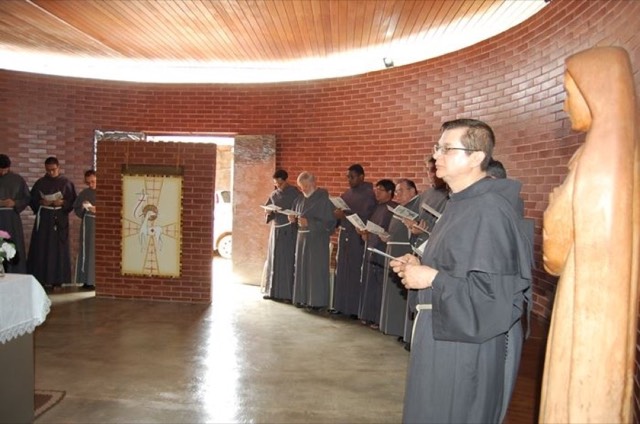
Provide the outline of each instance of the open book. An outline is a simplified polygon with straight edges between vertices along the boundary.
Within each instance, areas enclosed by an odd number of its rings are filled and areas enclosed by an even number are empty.
[[[342,198],[340,197],[329,196],[329,199],[336,208],[343,210],[350,210],[350,208]]]
[[[290,209],[284,209],[274,204],[269,204],[267,205],[260,205],[260,207],[270,212],[274,212],[282,214],[289,216],[291,215],[296,216],[300,215],[300,213],[292,210]]]
[[[421,205],[421,209],[422,208],[434,216],[438,219],[440,218],[442,214],[430,206],[425,202],[424,201]]]
[[[375,234],[379,236],[389,236],[389,235],[384,229],[384,228],[368,220],[366,224],[365,229],[370,233]]]
[[[280,209],[276,212],[279,213],[289,216],[297,216],[301,215],[301,213],[290,209]]]
[[[63,199],[63,195],[60,191],[54,192],[56,193],[45,195],[44,193],[40,192],[42,199],[49,201],[52,201],[59,200]]]
[[[411,226],[413,227],[411,228],[415,228],[425,233],[430,235],[430,231],[429,231],[425,228],[424,228],[417,224],[415,224]],[[424,222],[423,223],[424,225]]]
[[[347,215],[346,218],[359,230],[364,231],[366,228],[366,226],[359,216],[357,214],[353,214],[351,215]]]
[[[387,207],[394,215],[400,219],[404,219],[407,218],[411,220],[415,220],[418,218],[419,214],[401,205],[398,205],[394,208],[387,206]]]
[[[266,205],[260,205],[260,207],[270,212],[276,212],[281,210],[282,208],[274,204],[270,204]]]
[[[423,242],[423,243],[416,247],[412,246],[411,247],[414,253],[415,254],[421,258],[422,258],[423,254],[424,254],[424,250],[428,242],[428,240],[427,240]]]

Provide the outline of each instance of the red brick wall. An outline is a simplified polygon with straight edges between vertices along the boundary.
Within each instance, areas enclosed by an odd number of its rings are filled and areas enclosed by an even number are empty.
[[[550,190],[564,179],[567,162],[584,137],[572,133],[562,106],[564,95],[562,86],[563,60],[570,54],[597,45],[620,45],[628,50],[636,69],[640,69],[640,1],[606,1],[554,0],[536,16],[517,27],[491,39],[458,52],[424,62],[354,77],[297,83],[241,85],[173,85],[118,83],[50,77],[0,71],[0,149],[12,156],[17,170],[32,184],[42,173],[44,157],[54,153],[61,159],[63,170],[81,187],[83,170],[91,165],[91,148],[94,129],[179,132],[224,132],[244,134],[277,134],[277,163],[294,175],[305,169],[318,174],[320,184],[336,195],[346,188],[345,169],[353,162],[364,164],[369,179],[409,177],[425,188],[423,161],[438,136],[438,128],[443,120],[465,116],[483,119],[494,127],[498,140],[496,157],[504,162],[511,176],[522,181],[527,216],[536,219],[536,258],[539,265],[535,275],[534,313],[548,318],[556,280],[540,267],[541,219]],[[28,235],[33,218],[25,216]],[[636,87],[640,93],[640,73],[636,72]]]
[[[216,146],[211,144],[157,143],[100,141],[98,147],[99,189],[97,199],[99,218],[96,222],[96,278],[99,282],[98,293],[100,297],[134,298],[157,300],[210,303],[211,297],[212,210],[215,179]],[[122,183],[121,168],[125,165],[159,165],[183,167],[182,196],[182,217],[181,276],[177,278],[133,276],[123,276],[120,271],[122,194]]]

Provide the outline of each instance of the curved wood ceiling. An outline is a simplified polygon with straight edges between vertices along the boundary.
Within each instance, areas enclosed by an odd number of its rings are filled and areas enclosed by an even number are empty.
[[[0,5],[0,68],[57,74],[58,58],[69,67],[82,68],[87,64],[93,71],[88,75],[69,75],[104,78],[96,69],[107,68],[117,63],[127,71],[152,66],[157,73],[166,67],[184,73],[195,72],[208,77],[208,82],[251,82],[260,80],[244,78],[250,74],[266,74],[265,81],[310,79],[356,74],[384,68],[383,57],[391,58],[397,66],[422,60],[462,48],[497,34],[523,21],[544,7],[545,0],[180,0],[1,0]],[[35,69],[16,69],[16,63],[22,59]],[[221,79],[224,70],[233,70],[231,75]],[[355,58],[351,64],[344,58]]]

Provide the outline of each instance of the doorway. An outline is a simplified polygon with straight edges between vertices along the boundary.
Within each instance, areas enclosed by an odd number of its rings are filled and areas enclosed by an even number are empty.
[[[212,246],[212,253],[231,261],[231,265],[236,281],[253,285],[263,285],[263,272],[270,227],[265,224],[263,211],[259,206],[267,200],[273,189],[271,177],[275,169],[275,135],[251,136],[238,135],[233,136],[162,134],[146,134],[146,141],[155,142],[175,142],[208,143],[216,144],[216,156],[215,173],[216,187],[214,200]]]
[[[265,224],[263,211],[259,206],[267,200],[273,189],[271,177],[275,169],[275,135],[249,136],[223,136],[212,134],[151,133],[118,131],[103,131],[95,130],[95,143],[99,140],[154,142],[205,143],[216,144],[215,184],[217,189],[210,195],[217,196],[218,213],[222,217],[216,217],[216,205],[212,214],[214,230],[212,236],[212,253],[217,253],[224,249],[223,255],[230,256],[233,271],[240,281],[246,284],[261,285],[269,233],[269,226]],[[219,231],[216,231],[216,218],[218,222]],[[224,217],[226,207],[228,216]]]

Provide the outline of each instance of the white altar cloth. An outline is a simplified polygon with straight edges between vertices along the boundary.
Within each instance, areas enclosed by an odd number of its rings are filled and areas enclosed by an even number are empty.
[[[0,345],[8,342],[15,338],[34,331],[35,327],[43,323],[50,310],[51,302],[41,285],[33,276],[25,274],[8,274],[0,278]]]

